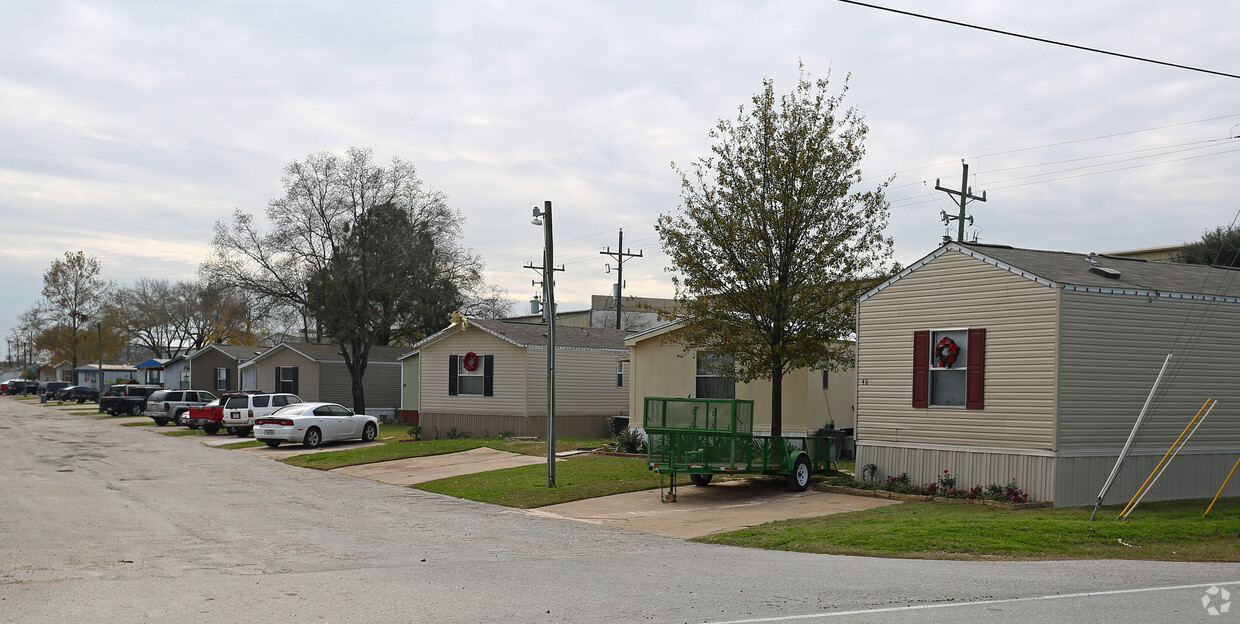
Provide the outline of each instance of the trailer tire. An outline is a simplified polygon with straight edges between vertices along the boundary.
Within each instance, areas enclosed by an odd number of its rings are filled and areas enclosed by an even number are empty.
[[[709,473],[702,474],[696,473],[691,473],[689,476],[693,485],[701,487],[707,486],[712,481],[713,474]]]
[[[788,474],[788,481],[789,487],[792,491],[799,492],[805,491],[808,487],[811,474],[811,469],[809,459],[804,455],[800,455],[794,463],[792,471]]]

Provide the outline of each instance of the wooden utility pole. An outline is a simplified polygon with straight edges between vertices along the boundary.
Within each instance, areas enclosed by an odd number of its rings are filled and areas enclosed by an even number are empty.
[[[968,200],[987,202],[985,190],[980,197],[972,195],[971,190],[968,186],[968,164],[962,161],[963,170],[960,191],[942,187],[936,177],[935,189],[958,197],[959,215],[949,215],[943,211],[942,216],[944,223],[949,223],[953,220],[958,222],[957,242],[964,242],[964,230],[966,218],[972,226],[973,218],[966,215],[966,207]]]
[[[600,254],[611,256],[617,260],[617,274],[618,274],[614,297],[616,301],[616,329],[622,329],[622,323],[621,319],[623,288],[624,284],[622,275],[623,265],[626,258],[631,257],[642,257],[642,250],[634,254],[629,250],[625,251],[623,247],[623,232],[622,228],[619,232],[618,248],[616,252],[612,252],[609,247],[605,250],[600,252]],[[608,264],[608,272],[611,268]]]

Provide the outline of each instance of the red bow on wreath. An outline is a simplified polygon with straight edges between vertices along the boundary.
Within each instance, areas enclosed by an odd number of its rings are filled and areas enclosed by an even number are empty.
[[[957,360],[959,353],[959,347],[957,343],[949,337],[944,337],[939,342],[936,348],[935,355],[937,362],[939,368],[951,368]]]
[[[477,370],[479,359],[477,354],[471,351],[465,354],[463,358],[463,365],[464,369],[471,372]]]

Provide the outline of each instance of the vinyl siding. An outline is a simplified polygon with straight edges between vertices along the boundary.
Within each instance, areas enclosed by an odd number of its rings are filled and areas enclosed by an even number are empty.
[[[369,363],[363,377],[363,391],[367,409],[396,408],[399,398],[399,383],[400,367],[394,363]],[[319,367],[319,400],[337,403],[350,408],[356,407],[352,395],[352,381],[346,365],[342,362],[320,362]]]
[[[300,355],[290,349],[284,348],[256,362],[256,382],[259,390],[270,392],[277,391],[275,373],[276,367],[298,367],[298,390],[296,394],[305,401],[312,402],[326,400],[320,398],[319,377],[319,364]]]
[[[629,413],[629,389],[616,386],[616,361],[625,354],[611,351],[557,350],[555,359],[556,375],[556,416],[617,416]],[[526,410],[529,415],[546,417],[546,349],[527,349],[526,358],[529,374],[529,391]]]
[[[1114,456],[1122,447],[1148,395],[1167,354],[1175,353],[1133,449],[1165,452],[1209,396],[1220,402],[1191,440],[1191,449],[1214,449],[1231,452],[1240,447],[1240,324],[1240,304],[1196,302],[1126,295],[1074,292],[1063,292],[1059,422],[1060,449],[1070,451],[1103,451]]]
[[[1163,474],[1144,497],[1143,502],[1161,500],[1196,498],[1213,498],[1235,463],[1237,456],[1234,450],[1222,453],[1195,449],[1191,443],[1166,469]],[[1059,457],[1054,500],[1057,506],[1094,504],[1118,456],[1118,450],[1112,454],[1075,457]],[[1154,451],[1137,451],[1130,454],[1104,499],[1105,504],[1125,503],[1131,500],[1141,485],[1154,470],[1167,449]],[[1221,496],[1240,497],[1240,479],[1232,478]]]
[[[237,368],[238,364],[236,360],[217,350],[213,349],[206,352],[190,361],[191,376],[190,381],[190,387],[194,389],[201,389],[217,392],[215,373],[215,368],[231,368],[228,390],[239,390],[240,376]]]
[[[494,336],[480,329],[467,329],[425,346],[420,351],[420,413],[526,416],[528,364],[524,349]],[[471,351],[481,356],[494,355],[493,396],[448,395],[449,356],[464,354]]]
[[[977,485],[1005,485],[1015,479],[1016,485],[1030,495],[1032,500],[1043,501],[1055,500],[1054,479],[1056,472],[1056,459],[1053,453],[1022,452],[1018,450],[979,447],[918,445],[881,443],[857,440],[858,470],[867,463],[878,465],[878,479],[907,472],[914,483],[934,482],[947,468],[957,480],[957,487],[964,489]]]
[[[953,251],[934,259],[861,302],[858,315],[856,431],[860,463],[869,461],[860,455],[861,441],[932,444],[1051,450],[1055,442],[1054,420],[1056,379],[1057,290]],[[957,328],[986,328],[985,408],[981,410],[942,407],[912,408],[912,367],[913,331]],[[933,474],[916,475],[909,471],[915,479],[929,479]]]
[[[799,369],[786,374],[783,380],[783,408],[782,431],[788,434],[805,434],[823,428],[833,420],[838,428],[852,427],[854,390],[856,381],[855,370],[832,372],[829,391],[822,391],[821,370]],[[692,397],[695,389],[696,351],[675,343],[661,341],[659,335],[635,342],[630,348],[633,381],[629,399],[634,415],[633,426],[641,426],[643,416],[645,397]],[[755,431],[769,431],[771,426],[771,384],[766,381],[737,383],[736,398],[755,401]]]

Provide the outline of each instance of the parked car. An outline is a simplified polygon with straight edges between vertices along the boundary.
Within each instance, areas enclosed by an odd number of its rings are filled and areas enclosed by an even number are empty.
[[[113,416],[125,414],[136,416],[142,413],[146,408],[147,397],[160,390],[163,386],[155,385],[131,384],[117,384],[109,387],[100,400],[99,410]]]
[[[222,423],[229,431],[239,437],[245,437],[249,435],[252,429],[256,418],[263,417],[286,405],[303,402],[297,395],[286,393],[258,393],[249,395],[230,397],[224,405]]]
[[[39,384],[37,380],[31,380],[19,379],[10,383],[8,390],[9,394],[17,395],[18,394],[38,394]]]
[[[157,390],[146,399],[145,407],[147,415],[151,417],[158,426],[163,426],[171,422],[178,425],[185,424],[181,419],[187,415],[191,407],[201,406],[217,399],[215,395],[208,391],[196,390]],[[192,430],[198,426],[191,425]]]
[[[87,401],[97,402],[99,399],[99,392],[90,386],[70,386],[63,391],[64,400],[71,400],[81,404]]]
[[[254,438],[265,442],[270,448],[278,447],[282,442],[301,443],[308,448],[317,448],[322,442],[331,441],[357,439],[367,442],[374,440],[378,429],[378,419],[373,416],[358,414],[338,404],[315,402],[289,405],[278,409],[265,416],[256,418],[254,422]]]
[[[192,428],[200,427],[209,435],[214,435],[224,428],[223,421],[223,405],[231,398],[235,396],[243,397],[257,392],[249,391],[237,391],[223,393],[220,398],[199,407],[190,407],[184,416],[184,424]]]
[[[71,386],[70,382],[56,381],[45,382],[41,390],[41,393],[47,396],[48,400],[54,398],[59,391]]]

